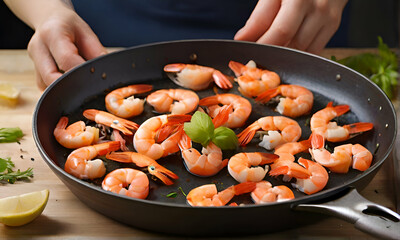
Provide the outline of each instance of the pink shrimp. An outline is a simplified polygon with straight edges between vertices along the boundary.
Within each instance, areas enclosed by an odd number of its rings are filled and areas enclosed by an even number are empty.
[[[248,182],[246,181],[256,182],[261,181],[265,176],[268,171],[268,165],[264,168],[259,166],[274,162],[279,156],[274,154],[262,152],[258,152],[248,153],[243,152],[235,155],[230,158],[228,164],[228,171],[235,180],[239,182]]]
[[[330,152],[324,148],[324,140],[322,136],[315,133],[312,142],[313,147],[310,152],[314,160],[323,166],[329,168],[332,172],[341,173],[347,173],[351,165],[353,169],[361,171],[367,170],[370,166],[372,162],[373,157],[371,152],[363,146],[359,144],[348,144],[342,145],[335,147],[333,153]]]
[[[193,189],[188,193],[187,197],[187,201],[189,205],[194,206],[225,206],[234,196],[252,192],[256,188],[256,183],[252,182],[246,182],[235,185],[231,186],[223,191],[219,192],[218,191],[215,184],[208,184],[197,187]],[[235,204],[231,205],[235,207]]]
[[[299,160],[298,158],[298,163],[310,172],[311,174],[308,178],[304,179],[296,179],[296,183],[293,183],[292,186],[309,195],[320,191],[325,187],[329,179],[329,177],[328,173],[324,167],[319,164],[319,163],[302,158],[300,158]]]
[[[105,100],[106,109],[111,113],[119,117],[124,118],[129,118],[141,114],[143,111],[144,100],[135,97],[132,95],[148,92],[152,90],[152,85],[144,84],[136,84],[116,89],[107,94]]]
[[[270,89],[262,93],[257,96],[256,100],[263,103],[267,103],[273,98],[279,95],[285,96],[279,99],[279,103],[276,108],[276,111],[283,115],[294,118],[304,115],[310,112],[312,108],[314,99],[313,95],[311,91],[301,86],[295,85],[281,85],[275,88]]]
[[[219,87],[223,89],[229,89],[233,87],[232,83],[230,82],[229,77],[218,70],[213,68],[204,66],[189,64],[177,63],[169,64],[164,67],[164,70],[167,74],[170,79],[174,82],[180,86],[191,89],[196,91],[206,89],[213,81]]]
[[[67,127],[68,123],[68,117],[61,117],[55,128],[53,133],[57,141],[63,146],[67,148],[74,149],[90,145],[97,142],[99,139],[99,129],[95,127],[88,126],[87,127],[83,121],[79,121],[72,124]]]
[[[311,174],[309,171],[297,163],[295,161],[295,155],[302,152],[307,152],[311,146],[311,137],[310,139],[297,142],[290,142],[283,144],[276,148],[274,153],[280,157],[271,165],[271,170],[268,174],[272,176],[284,175],[283,180],[288,182],[291,178],[304,179],[309,178]]]
[[[294,199],[294,195],[292,190],[289,188],[283,185],[277,186],[272,187],[272,184],[269,182],[264,180],[256,183],[256,187],[251,193],[252,200],[257,204],[276,202],[286,201],[289,200]]]
[[[183,122],[190,121],[191,117],[190,115],[160,115],[148,119],[143,123],[140,126],[136,132],[133,139],[134,147],[136,151],[149,157],[155,160],[169,155],[179,151],[178,143],[181,138],[183,131]],[[179,125],[174,130],[167,138],[160,143],[156,141],[156,137],[159,133],[160,129],[162,131],[166,125]]]
[[[219,104],[226,105],[232,105],[233,111],[229,114],[229,118],[224,126],[231,128],[237,128],[243,126],[250,115],[252,110],[251,103],[246,99],[240,96],[233,94],[225,93],[227,94],[219,94],[201,99],[199,103],[200,106],[208,106],[208,113],[213,119],[217,115],[221,107],[220,108]]]
[[[264,135],[262,141],[259,145],[269,150],[273,149],[279,145],[288,142],[294,142],[298,140],[301,136],[301,129],[297,121],[291,119],[286,117],[280,116],[267,116],[259,119],[245,129],[240,133],[238,135],[240,145],[244,146],[250,142],[258,130],[261,129],[268,132],[268,134]]]
[[[338,142],[347,140],[363,132],[371,130],[373,127],[373,123],[361,122],[342,126],[338,126],[336,122],[329,122],[333,119],[344,114],[351,109],[348,105],[343,105],[333,106],[333,102],[329,102],[327,106],[323,109],[319,111],[312,115],[310,122],[311,132],[321,135],[328,141],[333,142]]]
[[[138,124],[133,122],[116,116],[107,112],[105,112],[100,110],[92,109],[88,109],[83,112],[84,117],[97,123],[116,129],[120,131],[126,135],[133,135],[132,131],[130,130],[137,130],[139,126]]]
[[[176,174],[157,163],[156,161],[145,155],[139,153],[127,151],[125,152],[112,152],[107,154],[105,158],[116,161],[126,163],[133,163],[139,167],[147,167],[149,173],[160,179],[164,184],[169,185],[173,184],[173,181],[170,179],[177,179],[179,178]]]
[[[111,141],[107,142],[90,146],[81,147],[71,152],[67,158],[64,168],[66,172],[80,179],[93,179],[102,177],[106,171],[103,161],[99,159],[91,160],[97,156],[105,155],[109,152],[118,150],[120,147],[120,143],[117,141]]]
[[[179,89],[162,89],[154,92],[149,95],[146,99],[149,104],[154,107],[157,112],[162,113],[166,113],[168,112],[172,114],[184,114],[193,112],[197,107],[199,102],[199,98],[197,94],[191,90]]]
[[[249,97],[253,97],[257,96],[261,93],[271,88],[277,87],[280,83],[280,79],[279,75],[274,72],[257,68],[255,61],[250,61],[245,65],[234,61],[230,61],[229,66],[236,76],[236,80],[239,85],[239,91],[245,96]]]
[[[107,191],[110,191],[122,195],[128,196],[134,198],[144,199],[148,196],[149,190],[149,181],[147,175],[141,171],[129,168],[121,168],[113,171],[106,175],[102,183],[102,188]]]

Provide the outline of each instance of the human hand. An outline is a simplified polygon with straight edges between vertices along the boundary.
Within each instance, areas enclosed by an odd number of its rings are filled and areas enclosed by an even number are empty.
[[[28,52],[34,63],[36,71],[38,87],[43,90],[58,78],[65,72],[82,63],[89,59],[91,59],[106,53],[105,49],[102,45],[97,37],[88,25],[71,9],[64,8],[50,15],[35,27],[35,32],[28,45]]]
[[[340,25],[341,17],[342,12],[348,0],[260,0],[256,6],[244,27],[237,32],[234,38],[236,40],[252,41],[258,43],[285,46],[317,54],[321,52]]]

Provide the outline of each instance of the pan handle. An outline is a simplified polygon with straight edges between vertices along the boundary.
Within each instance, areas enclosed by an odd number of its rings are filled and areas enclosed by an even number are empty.
[[[292,207],[296,210],[322,213],[340,218],[353,224],[358,229],[379,238],[394,239],[400,239],[400,215],[390,209],[369,201],[359,194],[356,189],[352,189],[343,196],[337,199],[320,204],[300,204]]]

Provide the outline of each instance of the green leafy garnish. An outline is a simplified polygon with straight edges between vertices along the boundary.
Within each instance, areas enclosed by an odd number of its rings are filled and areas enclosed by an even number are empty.
[[[187,196],[185,192],[183,191],[182,187],[177,188],[180,190],[185,197]]]
[[[0,128],[0,143],[5,143],[16,142],[20,140],[23,136],[23,132],[22,131],[19,127],[14,127],[16,128]]]
[[[393,98],[393,92],[397,85],[398,70],[398,66],[397,57],[395,53],[389,49],[389,48],[383,41],[381,37],[378,37],[378,50],[379,50],[378,54],[368,53],[364,53],[338,60],[333,56],[332,59],[357,71],[368,78],[375,83],[385,92],[387,96],[391,99]]]
[[[217,145],[219,147],[224,150],[235,150],[238,145],[238,140],[236,135],[232,129],[225,127],[220,127],[214,130],[214,132],[213,143]]]
[[[223,150],[230,150],[235,149],[238,145],[238,140],[236,135],[231,129],[224,127],[219,127],[215,129],[214,125],[210,117],[206,114],[202,112],[197,111],[192,117],[190,122],[184,123],[184,130],[189,137],[190,137],[192,141],[202,144],[203,147],[207,147],[210,141],[211,141]]]
[[[17,171],[12,170],[15,166],[13,162],[12,162],[10,158],[5,158],[7,159],[0,158],[0,181],[6,181],[12,184],[15,183],[16,180],[20,180],[30,178],[28,177],[33,177],[33,168],[29,168],[26,170],[22,172],[18,169]]]

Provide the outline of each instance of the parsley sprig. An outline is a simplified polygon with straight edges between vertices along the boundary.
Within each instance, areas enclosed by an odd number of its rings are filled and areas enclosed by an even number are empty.
[[[33,168],[29,168],[26,170],[21,172],[19,168],[17,171],[12,170],[15,166],[13,162],[12,163],[11,158],[5,158],[7,159],[0,158],[0,182],[2,181],[6,181],[12,184],[16,182],[14,181],[26,179],[30,177],[33,177]]]
[[[383,41],[381,37],[378,37],[378,54],[368,53],[364,53],[338,60],[332,55],[332,59],[357,71],[365,76],[371,80],[379,86],[386,94],[391,100],[394,96],[393,92],[397,85],[398,71],[398,66],[397,57],[395,53],[389,49],[389,48]]]

